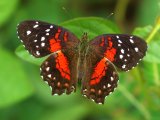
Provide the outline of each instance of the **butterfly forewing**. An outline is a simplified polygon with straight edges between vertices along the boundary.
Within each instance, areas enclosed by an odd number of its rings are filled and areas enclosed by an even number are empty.
[[[42,57],[59,50],[63,50],[69,48],[73,48],[78,45],[79,41],[77,37],[66,29],[56,25],[47,23],[46,22],[36,21],[24,21],[19,24],[17,28],[18,35],[25,47],[33,56],[38,57]]]
[[[145,55],[147,49],[147,45],[145,41],[140,38],[136,36],[127,35],[119,34],[105,34],[107,35],[102,35],[95,38],[89,43],[92,48],[94,48],[96,53],[100,55],[105,57],[117,67],[122,70],[124,71],[128,71],[129,70],[136,66],[139,62]]]

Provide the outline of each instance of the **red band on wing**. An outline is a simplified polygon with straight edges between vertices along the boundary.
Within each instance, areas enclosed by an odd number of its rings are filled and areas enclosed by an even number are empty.
[[[109,37],[106,38],[109,40],[109,41],[113,39],[109,36]]]
[[[64,41],[66,42],[68,40],[67,36],[68,38],[68,33],[66,31],[64,34]]]
[[[106,59],[104,58],[102,59],[101,60],[96,66],[94,69],[94,74],[93,72],[91,79],[93,80],[90,81],[90,85],[94,85],[100,82],[100,80],[104,75],[105,77],[105,72],[107,68],[106,65]]]
[[[61,49],[61,47],[60,40],[58,39],[53,39],[55,38],[52,39],[49,41],[50,45],[50,49],[48,49],[52,52],[55,52]]]
[[[114,48],[109,49],[111,50],[106,50],[105,54],[104,52],[106,58],[112,62],[113,60],[114,62],[114,57],[116,53],[116,49]]]
[[[105,39],[104,38],[104,37],[101,38],[101,42],[100,46],[104,46]]]
[[[58,27],[58,31],[55,35],[55,38],[58,39],[60,34],[62,30],[59,28]]]
[[[112,41],[110,40],[112,40],[111,37],[106,38],[109,40],[107,49],[104,54],[106,58],[112,62],[113,60],[114,62],[114,58],[116,54],[116,49],[112,47],[113,45]]]
[[[64,54],[61,52],[57,52],[58,56],[56,58],[56,67],[60,72],[62,77],[68,80],[70,80],[70,70],[68,66],[68,61]]]

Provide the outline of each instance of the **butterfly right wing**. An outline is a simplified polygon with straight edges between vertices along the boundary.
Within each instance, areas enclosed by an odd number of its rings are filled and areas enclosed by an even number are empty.
[[[90,99],[99,104],[104,104],[105,98],[107,96],[112,93],[117,86],[119,77],[118,78],[118,74],[115,68],[107,59],[107,58],[99,56],[99,55],[92,51],[92,49],[88,49],[88,53],[86,55],[84,62],[85,69],[84,70],[84,75],[82,81],[82,87],[81,91],[83,95],[89,99]]]
[[[138,37],[134,36],[119,34],[106,34],[97,37],[90,41],[89,44],[88,50],[85,57],[84,66],[85,74],[82,80],[82,94],[88,98],[94,100],[96,103],[103,104],[104,102],[105,97],[109,95],[117,86],[118,79],[118,75],[114,65],[120,69],[120,70],[127,71],[136,66],[139,61],[143,58],[146,52],[147,48],[147,44],[143,40]]]
[[[123,71],[127,71],[135,67],[139,62],[145,55],[147,50],[147,45],[145,41],[140,38],[136,36],[131,35],[119,34],[106,34],[99,36],[95,38],[89,43],[95,50],[94,49],[95,54],[100,54],[98,55],[104,56],[117,67],[121,70]]]

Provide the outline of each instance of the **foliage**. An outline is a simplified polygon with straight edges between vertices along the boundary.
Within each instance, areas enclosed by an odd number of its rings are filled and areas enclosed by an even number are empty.
[[[135,20],[139,26],[132,27],[133,24],[129,26],[133,32],[129,32],[128,27],[121,23],[124,19],[124,13],[129,2],[125,3],[128,0],[119,0],[118,4],[115,11],[116,23],[112,17],[106,18],[105,14],[100,14],[107,10],[107,14],[110,14],[109,8],[99,10],[104,5],[110,4],[111,2],[103,3],[103,0],[94,0],[94,3],[90,0],[86,2],[82,0],[69,1],[65,0],[52,0],[44,1],[40,0],[26,1],[14,0],[10,2],[7,0],[0,0],[0,15],[0,53],[1,57],[0,62],[0,116],[1,120],[15,119],[17,120],[26,119],[35,120],[39,119],[44,120],[56,119],[78,120],[76,119],[87,120],[85,119],[100,120],[105,119],[126,120],[130,119],[134,120],[141,119],[151,119],[155,120],[159,118],[160,104],[160,56],[157,51],[160,51],[160,19],[156,20],[156,16],[159,11],[158,4],[158,0],[150,2],[148,0],[144,0],[141,8],[137,10]],[[128,31],[128,33],[136,35],[142,38],[148,42],[148,50],[147,54],[141,63],[134,69],[127,73],[120,73],[120,82],[118,87],[114,93],[107,98],[105,103],[103,106],[97,105],[81,96],[80,91],[80,85],[76,93],[69,95],[55,96],[51,96],[51,92],[48,86],[41,79],[39,75],[39,65],[47,58],[39,58],[37,59],[29,55],[17,38],[16,33],[16,25],[19,21],[23,21],[25,19],[37,19],[58,24],[70,30],[80,38],[83,32],[88,32],[90,39],[98,35],[105,33],[127,33],[123,31]],[[88,11],[84,11],[87,5],[89,10],[91,5],[96,5],[98,9],[92,9],[89,15],[100,16],[102,17],[81,17],[88,14]],[[69,20],[68,14],[72,14],[80,17]],[[154,11],[150,10],[149,13],[145,9],[148,8],[148,3]],[[71,8],[63,12],[62,7]],[[125,9],[119,8],[121,3]],[[146,16],[149,14],[150,17]],[[113,0],[112,2],[116,4]],[[112,9],[112,5],[110,9]]]

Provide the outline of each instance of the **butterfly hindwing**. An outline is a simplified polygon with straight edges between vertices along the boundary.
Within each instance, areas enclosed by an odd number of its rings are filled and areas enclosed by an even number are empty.
[[[18,25],[17,30],[19,38],[23,43],[25,47],[33,56],[38,57],[42,57],[54,52],[65,49],[69,48],[69,49],[73,48],[78,45],[79,41],[77,37],[66,29],[56,25],[44,22],[38,21],[26,21],[22,22]]]
[[[76,63],[77,61],[77,57],[76,55],[72,56],[72,60],[71,61],[71,57],[67,57],[67,54],[65,54],[61,51],[59,51],[51,55],[42,63],[41,68],[41,75],[43,79],[45,80],[52,89],[52,93],[53,95],[56,94],[61,95],[63,93],[69,94],[74,91],[76,91],[76,87],[77,77],[76,73],[77,73]]]
[[[113,65],[104,57],[101,57],[93,52],[88,52],[84,61],[84,75],[82,79],[82,94],[88,98],[94,101],[99,104],[103,104],[106,96],[107,96],[114,91],[114,90],[117,86],[118,78],[119,80],[117,72]]]
[[[131,69],[136,66],[139,62],[145,55],[147,49],[147,45],[145,41],[140,38],[136,36],[127,35],[121,34],[106,34],[99,36],[93,39],[89,44],[95,49],[94,51],[98,54],[102,56],[104,56],[117,67],[122,70],[125,71],[127,71]]]

